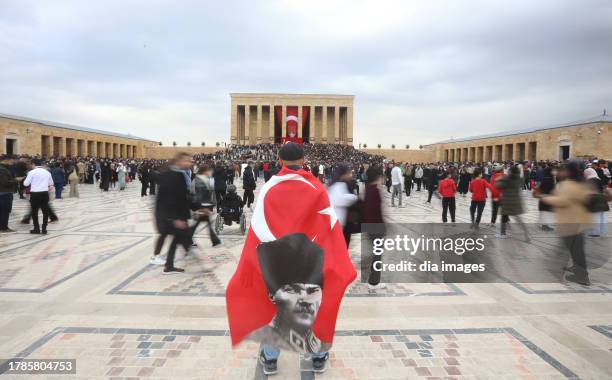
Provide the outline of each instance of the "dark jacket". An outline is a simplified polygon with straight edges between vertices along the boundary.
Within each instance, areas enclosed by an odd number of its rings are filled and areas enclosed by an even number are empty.
[[[214,186],[215,190],[225,190],[227,186],[227,177],[225,168],[222,166],[216,166],[213,173],[214,182]]]
[[[242,207],[243,203],[241,197],[235,193],[227,193],[226,195],[221,202],[221,207],[227,211],[232,208],[233,212],[238,212]]]
[[[550,168],[546,168],[542,173],[542,175],[539,186],[537,190],[539,194],[543,194],[548,195],[552,193],[555,188],[555,181]],[[551,212],[553,211],[552,206],[544,202],[540,199],[538,203],[538,211],[544,211]]]
[[[16,190],[17,182],[13,175],[7,167],[3,165],[0,165],[0,193],[14,193]]]
[[[157,220],[188,220],[190,217],[191,202],[189,196],[184,174],[181,172],[171,170],[167,170],[156,176],[156,181],[158,188],[155,209],[155,215]]]
[[[520,192],[524,181],[518,176],[515,177],[511,176],[506,176],[494,182],[496,187],[503,190],[501,198],[501,215],[519,215],[523,213],[522,200],[521,202]]]
[[[15,169],[15,173],[14,173],[16,178],[26,177],[28,169],[26,163],[22,161],[19,161],[14,164]]]
[[[149,169],[146,167],[141,167],[138,171],[138,178],[141,183],[145,183],[148,184],[149,182]]]
[[[61,168],[57,167],[52,169],[51,170],[51,175],[55,186],[63,186],[66,182],[66,178],[64,170]]]
[[[382,201],[380,195],[380,191],[376,185],[366,185],[365,194],[363,205],[362,218],[362,223],[384,223],[382,212]]]
[[[426,176],[424,173],[424,179],[428,190],[433,190],[437,189],[439,180],[439,176],[438,171],[437,169],[430,169]]]
[[[246,190],[255,190],[256,186],[256,183],[252,169],[249,165],[244,169],[243,178],[243,188]]]
[[[599,178],[591,178],[585,181],[587,184],[595,193],[594,197],[598,200],[595,202],[596,206],[593,212],[606,212],[610,210],[609,204],[608,203],[603,195],[605,188],[602,182]]]

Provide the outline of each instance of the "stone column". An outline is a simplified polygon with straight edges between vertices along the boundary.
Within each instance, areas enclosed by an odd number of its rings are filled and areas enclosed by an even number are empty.
[[[336,143],[340,143],[339,118],[339,113],[340,107],[338,106],[334,106],[334,142]]]
[[[303,107],[302,105],[298,105],[297,125],[297,136],[298,138],[302,138],[303,136]]]
[[[309,136],[309,141],[312,142],[316,142],[316,134],[315,113],[315,107],[314,105],[310,105],[310,113],[309,117],[310,121],[309,120],[310,125]]]
[[[232,107],[231,112],[231,130],[230,143],[233,144],[239,144],[238,138],[239,134],[238,127],[238,117],[237,119],[238,113],[238,105],[236,104],[232,104],[231,107]]]
[[[322,120],[321,133],[322,131],[321,139],[323,143],[327,143],[327,106],[324,105],[322,108]]]
[[[353,108],[354,107],[351,106],[347,107],[347,142],[349,145],[353,145]]]
[[[275,107],[272,103],[270,106],[269,128],[269,142],[273,143],[274,142],[275,132]]]
[[[262,141],[262,105],[258,103],[257,108],[257,128],[256,143],[261,143]]]
[[[282,132],[281,137],[285,137],[287,135],[286,124],[286,119],[287,115],[286,108],[287,107],[284,103],[282,106],[282,121],[281,119]]]
[[[61,156],[65,156],[66,150],[66,142],[64,137],[59,137],[58,150],[58,155]]]
[[[245,112],[244,133],[244,140],[240,142],[243,145],[247,145],[249,144],[250,136],[250,105],[246,103],[245,108]]]
[[[53,154],[53,136],[51,135],[49,135],[47,141],[47,154],[48,156],[52,156]]]

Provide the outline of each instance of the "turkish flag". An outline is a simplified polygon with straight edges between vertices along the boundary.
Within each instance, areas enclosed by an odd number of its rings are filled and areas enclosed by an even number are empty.
[[[226,300],[232,345],[238,345],[245,337],[282,348],[305,352],[317,352],[328,350],[332,344],[339,307],[346,288],[356,278],[356,272],[350,260],[340,225],[324,185],[309,172],[283,167],[278,174],[272,177],[261,189],[252,217],[250,226],[237,269],[227,286]]]
[[[286,137],[293,138],[297,137],[298,133],[298,106],[286,106],[286,133],[287,133]]]

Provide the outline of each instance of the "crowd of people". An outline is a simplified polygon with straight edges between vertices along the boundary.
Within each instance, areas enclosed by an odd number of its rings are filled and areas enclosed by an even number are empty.
[[[523,231],[525,241],[530,242],[530,231],[521,216],[525,211],[521,191],[531,191],[533,197],[538,198],[539,226],[544,231],[552,231],[554,223],[572,257],[573,265],[566,279],[585,285],[590,285],[586,264],[584,245],[584,236],[595,238],[607,235],[605,213],[610,210],[612,183],[610,174],[612,162],[601,160],[592,160],[521,162],[448,163],[444,162],[414,165],[389,162],[385,164],[385,184],[387,191],[391,193],[391,207],[402,207],[402,188],[406,196],[410,196],[412,190],[421,191],[422,186],[427,193],[425,204],[431,207],[432,195],[440,199],[442,212],[441,219],[446,224],[450,215],[451,224],[455,222],[457,192],[462,198],[470,194],[469,214],[471,221],[470,228],[479,229],[486,201],[490,198],[491,216],[489,227],[495,227],[498,216],[502,216],[499,231],[495,236],[505,240],[509,223],[512,218]],[[397,196],[398,204],[394,204]]]
[[[595,225],[586,232],[591,237],[606,235],[605,213],[609,209],[610,163],[603,160],[574,162],[570,164],[556,161],[459,163],[446,162],[424,163],[393,162],[380,155],[371,155],[347,145],[331,144],[303,144],[304,158],[302,167],[326,185],[343,228],[347,246],[352,233],[359,232],[360,223],[377,223],[383,220],[375,194],[367,184],[381,183],[391,195],[391,207],[404,207],[403,198],[421,190],[427,193],[425,204],[430,205],[434,197],[440,199],[443,223],[456,221],[456,197],[471,197],[469,209],[472,228],[479,229],[488,199],[491,209],[489,226],[495,226],[500,216],[499,238],[506,238],[507,225],[512,218],[523,230],[527,242],[530,235],[521,216],[524,212],[520,191],[530,191],[538,198],[539,222],[541,230],[552,230],[554,212],[563,221],[558,194],[574,189],[574,201],[586,197],[585,209],[591,216],[581,218],[592,222],[581,225]],[[186,168],[176,169],[177,162],[173,160],[82,158],[3,157],[0,167],[0,233],[12,232],[8,225],[14,192],[22,199],[29,195],[32,212],[22,217],[21,223],[33,222],[32,234],[47,234],[47,224],[59,220],[49,202],[49,191],[58,199],[62,199],[65,186],[69,187],[69,197],[79,197],[78,184],[97,184],[101,191],[124,190],[130,182],[138,180],[141,185],[141,196],[155,195],[161,189],[162,195],[158,196],[156,222],[160,235],[151,258],[151,264],[164,265],[167,272],[175,271],[172,258],[177,245],[183,245],[187,251],[195,246],[192,237],[197,225],[190,227],[186,238],[182,237],[174,243],[164,261],[159,254],[170,229],[160,220],[167,219],[167,214],[174,205],[163,205],[167,173],[181,171],[186,179],[187,190],[199,203],[212,205],[201,211],[201,221],[206,221],[214,247],[221,243],[208,219],[207,212],[221,211],[222,206],[239,214],[244,207],[251,208],[258,181],[267,181],[281,169],[278,160],[280,144],[260,144],[249,146],[228,146],[212,154],[202,154],[186,157],[180,164]],[[580,186],[558,186],[565,179],[575,180]],[[237,193],[235,181],[242,181],[243,196]],[[366,184],[364,195],[359,196],[359,182]],[[581,250],[575,244],[566,239],[575,252]],[[42,225],[39,224],[38,210],[42,211]],[[369,284],[374,288],[380,285],[374,280]],[[238,220],[229,214],[227,221]],[[581,213],[572,213],[569,221]]]

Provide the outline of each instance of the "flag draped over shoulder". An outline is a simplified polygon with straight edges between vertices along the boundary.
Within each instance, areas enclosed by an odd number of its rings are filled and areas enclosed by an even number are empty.
[[[236,345],[246,338],[253,339],[298,351],[314,352],[329,348],[333,340],[337,316],[342,298],[347,286],[355,279],[356,273],[348,254],[340,225],[323,184],[308,172],[283,167],[281,171],[270,179],[261,189],[237,269],[227,287],[226,300],[232,345]],[[312,301],[296,300],[299,294],[310,296]],[[283,318],[296,319],[287,323]],[[288,344],[276,344],[277,340]],[[289,312],[280,309],[290,308]]]

